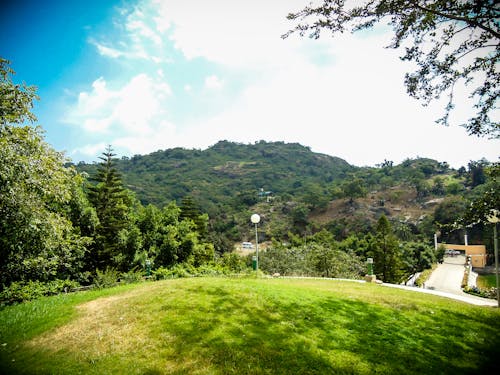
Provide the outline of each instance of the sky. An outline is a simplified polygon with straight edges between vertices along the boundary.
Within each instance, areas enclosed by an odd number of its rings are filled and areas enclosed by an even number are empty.
[[[327,32],[318,40],[293,35],[285,40],[280,37],[295,25],[286,19],[288,13],[301,10],[310,0],[203,0],[79,0],[69,1],[7,0],[0,11],[0,56],[9,60],[16,74],[13,81],[37,86],[40,99],[35,105],[34,112],[45,132],[45,140],[75,162],[97,160],[107,145],[111,145],[118,157],[149,153],[174,147],[205,149],[221,140],[250,144],[261,140],[295,142],[310,147],[312,151],[339,157],[356,166],[374,166],[388,159],[398,164],[407,158],[426,157],[449,163],[455,169],[473,160],[499,161],[500,141],[470,136],[459,126],[444,127],[435,123],[445,106],[442,102],[426,107],[406,94],[403,75],[413,67],[399,59],[401,51],[386,48],[392,36],[389,26],[381,26],[369,31],[332,37]],[[458,97],[458,108],[452,119],[467,118],[471,110]]]

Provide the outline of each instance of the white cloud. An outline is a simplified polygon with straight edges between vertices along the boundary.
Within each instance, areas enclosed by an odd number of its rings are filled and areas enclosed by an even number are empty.
[[[287,13],[300,9],[307,4],[302,0],[272,2],[261,0],[246,2],[219,0],[206,1],[184,0],[144,0],[131,11],[124,12],[123,24],[127,34],[114,43],[92,42],[100,54],[115,59],[120,58],[141,59],[134,71],[124,78],[108,80],[116,85],[111,90],[104,78],[97,79],[90,90],[82,92],[72,113],[72,122],[82,124],[85,130],[112,135],[112,144],[129,153],[145,153],[168,147],[206,147],[222,139],[244,142],[261,140],[299,142],[317,151],[345,158],[348,162],[359,165],[373,165],[386,159],[399,162],[408,157],[422,156],[431,157],[459,166],[484,156],[491,160],[497,160],[500,142],[468,137],[462,128],[437,126],[434,122],[442,113],[442,104],[424,108],[416,101],[408,97],[403,86],[404,73],[412,68],[398,60],[400,52],[382,48],[390,43],[390,35],[384,27],[369,33],[331,37],[326,32],[319,41],[293,36],[283,41],[280,36],[294,25],[285,20]],[[175,105],[169,105],[173,90],[164,78],[168,76],[175,90],[180,93]],[[470,114],[465,105],[459,105],[456,117],[467,118]],[[173,44],[182,58],[172,59],[168,52]],[[216,100],[204,90],[194,90],[203,86],[207,89],[217,89]],[[167,107],[176,121],[167,120]],[[225,103],[224,107],[216,106],[221,102]]]
[[[399,61],[395,52],[381,48],[386,42],[385,35],[367,38],[352,38],[335,41],[335,63],[320,67],[308,61],[297,60],[266,78],[256,81],[245,89],[232,106],[210,118],[193,124],[192,139],[198,146],[206,147],[222,139],[244,142],[251,142],[260,140],[296,142],[309,146],[315,151],[339,156],[356,165],[373,165],[386,159],[400,162],[409,157],[424,156],[450,162],[455,168],[485,156],[490,160],[496,160],[500,142],[470,137],[460,127],[443,127],[434,123],[440,108],[424,107],[404,93],[403,82],[405,67]]]
[[[67,118],[68,122],[81,126],[88,132],[99,133],[108,133],[112,131],[117,133],[134,135],[141,134],[153,134],[154,121],[166,115],[164,107],[166,99],[172,95],[171,87],[165,82],[155,82],[148,75],[143,73],[133,77],[121,87],[115,90],[107,88],[107,83],[102,77],[93,82],[91,91],[80,92],[76,105],[70,108]]]
[[[220,78],[215,75],[210,75],[205,78],[205,87],[208,89],[214,89],[216,90],[222,88],[223,84],[223,83],[220,79]]]
[[[126,25],[127,30],[131,31],[133,33],[137,32],[137,35],[143,37],[152,41],[157,45],[161,45],[162,41],[161,37],[153,31],[153,29],[146,25],[143,20],[137,19],[145,17],[141,12],[136,12],[129,16],[129,19]]]
[[[95,45],[100,55],[112,58],[117,58],[121,57],[125,55],[125,53],[116,49],[110,47],[104,46],[104,45],[94,41],[90,42]]]
[[[88,158],[88,157],[92,158],[102,153],[105,149],[107,145],[106,143],[102,142],[98,143],[92,144],[82,146],[75,149],[71,152],[71,156],[79,155],[83,155]]]
[[[291,26],[287,23],[286,16],[290,10],[297,9],[304,5],[303,1],[272,2],[261,0],[242,2],[222,0],[202,1],[193,0],[173,1],[157,1],[153,2],[158,6],[160,16],[156,18],[157,30],[163,32],[172,30],[170,36],[176,47],[189,59],[199,57],[228,66],[234,66],[248,68],[255,68],[258,64],[275,65],[279,66],[291,56],[289,44],[299,44],[297,40],[290,39],[287,46],[280,37]]]

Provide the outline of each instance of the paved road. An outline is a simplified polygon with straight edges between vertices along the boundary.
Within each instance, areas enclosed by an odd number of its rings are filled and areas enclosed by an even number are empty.
[[[497,306],[497,301],[492,299],[483,298],[464,293],[461,289],[461,284],[464,273],[465,256],[457,256],[455,257],[445,257],[443,263],[438,265],[425,284],[425,288],[421,288],[397,286],[396,287],[417,291],[425,293],[438,295],[477,305],[490,306]]]
[[[465,268],[464,269],[465,261],[465,256],[463,255],[452,257],[446,256],[443,263],[438,265],[436,269],[431,275],[425,284],[425,289],[432,289],[452,293],[462,294],[461,283],[463,279]]]

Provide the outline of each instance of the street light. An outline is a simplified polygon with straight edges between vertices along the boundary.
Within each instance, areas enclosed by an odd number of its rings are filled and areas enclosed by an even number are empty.
[[[498,259],[498,249],[497,228],[497,224],[500,220],[498,216],[499,213],[498,210],[491,210],[491,215],[488,215],[487,218],[488,222],[492,223],[494,227],[494,252],[495,260],[496,280],[497,302],[497,307],[500,307],[500,297],[499,282]]]
[[[256,246],[256,270],[258,270],[259,259],[258,240],[258,232],[257,230],[258,224],[260,221],[260,216],[257,214],[252,214],[250,220],[251,218],[251,222],[255,225]]]

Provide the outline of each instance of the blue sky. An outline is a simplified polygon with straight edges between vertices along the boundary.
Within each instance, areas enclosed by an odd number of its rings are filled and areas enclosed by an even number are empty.
[[[470,137],[461,127],[443,127],[433,123],[441,114],[442,102],[426,108],[406,95],[403,83],[404,73],[412,68],[398,59],[399,52],[383,48],[390,40],[389,29],[382,27],[370,32],[331,38],[326,34],[319,40],[295,37],[283,40],[279,37],[293,26],[286,19],[287,13],[299,9],[309,2],[304,0],[270,1],[261,0],[247,1],[211,0],[35,1],[7,1],[0,13],[0,56],[9,59],[16,73],[15,80],[38,86],[39,101],[34,110],[48,142],[76,162],[96,160],[107,144],[111,144],[119,156],[129,156],[175,147],[204,149],[222,139],[250,144],[258,140],[298,142],[316,151],[340,157],[355,165],[374,165],[386,159],[399,163],[406,158],[420,156],[446,161],[456,168],[484,157],[491,161],[499,160],[500,141]],[[469,114],[467,105],[459,105],[455,117],[464,119]]]

